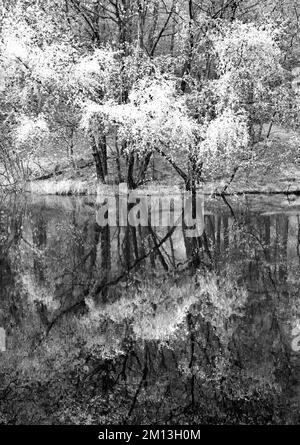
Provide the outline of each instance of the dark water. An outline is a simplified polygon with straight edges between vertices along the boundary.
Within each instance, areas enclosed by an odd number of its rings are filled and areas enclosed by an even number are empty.
[[[279,197],[273,199],[260,197],[229,199],[227,203],[219,199],[207,199],[205,203],[205,231],[200,238],[187,238],[182,228],[120,227],[98,227],[97,218],[98,208],[92,198],[79,199],[27,196],[3,196],[0,206],[0,325],[6,330],[6,351],[0,354],[0,423],[162,424],[225,423],[299,423],[300,383],[300,352],[298,348],[300,261],[300,203]]]

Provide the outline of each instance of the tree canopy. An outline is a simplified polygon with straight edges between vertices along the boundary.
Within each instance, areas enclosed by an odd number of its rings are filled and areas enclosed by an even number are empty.
[[[298,64],[299,44],[299,7],[294,0],[258,2],[247,0],[234,1],[134,0],[63,0],[1,2],[1,40],[0,45],[2,82],[0,94],[2,114],[1,158],[2,174],[8,180],[29,177],[37,163],[45,156],[53,164],[67,153],[72,160],[75,151],[82,156],[93,155],[98,179],[105,183],[114,165],[118,168],[120,181],[126,180],[131,188],[143,183],[152,156],[157,153],[166,160],[189,188],[222,174],[233,175],[241,166],[248,165],[261,153],[272,153],[269,140],[271,127],[275,125],[298,131],[299,91],[294,87],[292,71]]]

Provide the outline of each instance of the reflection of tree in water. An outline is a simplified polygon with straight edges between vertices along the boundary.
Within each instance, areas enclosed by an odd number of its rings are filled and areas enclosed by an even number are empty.
[[[22,223],[24,212],[24,208],[18,204],[17,196],[2,196],[0,195],[0,326],[5,327],[8,332],[11,324],[15,323],[19,323],[22,315],[22,307],[19,303],[18,295],[15,294],[14,286],[17,273],[12,263],[11,258],[13,256],[12,249],[19,241],[22,235]]]
[[[11,423],[15,420],[65,422],[111,423],[220,422],[281,422],[286,420],[288,397],[297,377],[285,327],[296,316],[299,282],[299,218],[280,215],[259,215],[244,209],[235,213],[227,209],[207,211],[205,232],[200,238],[187,238],[182,228],[118,227],[102,228],[97,225],[93,207],[59,209],[46,206],[41,212],[38,204],[32,204],[23,220],[23,229],[10,247],[18,254],[19,280],[13,284],[24,287],[29,297],[22,316],[22,325],[13,332],[12,346],[1,366],[3,414]],[[12,381],[15,385],[13,390],[7,390]]]

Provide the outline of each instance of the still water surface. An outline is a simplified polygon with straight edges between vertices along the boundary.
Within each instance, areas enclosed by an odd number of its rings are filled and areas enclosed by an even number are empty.
[[[300,423],[300,353],[297,340],[300,330],[299,292],[300,278],[300,202],[282,197],[266,197],[207,199],[205,203],[205,231],[200,238],[187,238],[183,228],[119,227],[101,227],[97,224],[99,208],[92,198],[43,197],[27,195],[2,197],[0,204],[0,325],[6,330],[6,351],[0,354],[0,423],[7,423],[180,424],[207,423]]]

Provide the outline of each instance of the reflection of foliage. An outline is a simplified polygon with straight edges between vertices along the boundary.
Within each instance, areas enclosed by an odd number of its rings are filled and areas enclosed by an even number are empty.
[[[82,317],[69,317],[56,325],[46,339],[42,340],[32,307],[22,329],[15,332],[13,350],[6,355],[1,365],[2,387],[4,396],[7,387],[11,388],[14,404],[10,405],[6,399],[5,415],[10,416],[17,405],[22,413],[28,406],[28,390],[32,395],[33,405],[26,415],[28,419],[41,420],[49,410],[51,417],[56,422],[96,423],[100,421],[114,423],[122,422],[133,410],[128,401],[138,399],[140,416],[152,416],[150,406],[161,406],[163,417],[171,409],[186,405],[186,388],[194,378],[201,398],[212,394],[216,401],[221,397],[247,401],[256,393],[264,397],[269,385],[269,378],[263,370],[260,381],[248,371],[239,373],[232,363],[233,357],[229,347],[247,299],[247,293],[233,282],[213,275],[199,275],[196,284],[185,281],[175,286],[170,282],[157,280],[156,287],[146,282],[129,292],[124,289],[121,299],[105,306],[96,306],[90,303],[88,313]],[[199,349],[196,355],[191,357],[189,345],[192,340]],[[37,402],[39,393],[49,397],[46,406]],[[147,385],[143,383],[146,374],[149,375]],[[155,344],[159,347],[155,353],[151,347]],[[159,364],[162,359],[165,363],[161,370]],[[162,373],[157,381],[155,377],[157,372]],[[199,403],[197,394],[193,403]],[[54,408],[60,399],[59,409]],[[172,378],[166,376],[172,371]],[[132,419],[137,422],[136,413]]]
[[[155,287],[150,283],[143,284],[138,290],[123,292],[122,298],[104,309],[96,307],[93,302],[89,301],[91,320],[99,320],[108,319],[117,324],[129,321],[131,325],[136,339],[166,341],[177,335],[177,331],[183,331],[187,315],[194,305],[204,320],[212,324],[217,333],[221,325],[233,315],[240,315],[240,310],[246,302],[247,294],[244,289],[239,289],[233,281],[220,280],[216,275],[209,275],[205,277],[200,276],[197,286],[192,282],[179,287],[167,282]]]
[[[91,307],[91,318],[95,317],[99,319],[107,318],[118,324],[123,323],[128,320],[132,326],[133,331],[136,338],[144,340],[155,340],[166,341],[175,334],[177,330],[184,321],[187,313],[192,305],[196,300],[196,296],[190,294],[192,286],[182,289],[169,285],[169,284],[157,289],[148,284],[135,291],[124,292],[122,299],[104,309]]]
[[[34,302],[40,302],[47,306],[47,310],[54,310],[59,307],[59,303],[54,300],[54,296],[51,295],[49,287],[39,285],[28,272],[27,274],[23,274],[21,278],[24,289],[29,298],[29,301]]]
[[[89,264],[93,266],[93,278],[97,273],[102,279],[101,261],[82,262],[91,249],[94,256],[105,247],[89,213],[77,215],[69,208],[64,216],[49,209],[40,213],[38,206],[31,206],[30,221],[15,221],[10,234],[5,227],[6,238],[15,241],[5,260],[10,279],[5,282],[4,294],[10,296],[0,304],[8,322],[8,349],[0,363],[0,406],[2,423],[125,423],[277,423],[286,418],[284,405],[290,381],[291,365],[283,330],[283,321],[292,321],[296,318],[299,275],[299,257],[289,260],[289,275],[287,271],[287,218],[274,216],[263,221],[273,236],[259,229],[246,211],[228,225],[228,216],[223,217],[225,235],[212,237],[207,224],[207,245],[213,258],[218,251],[214,266],[209,269],[205,261],[192,276],[183,266],[168,272],[150,271],[144,266],[111,286],[104,298],[87,299],[87,304],[83,304],[84,293],[79,281],[89,282]],[[289,228],[294,240],[298,235],[298,227],[293,221]],[[111,240],[111,255],[117,255],[118,243]],[[21,237],[18,224],[24,225]],[[6,218],[1,214],[2,229]],[[110,273],[118,275],[120,271],[115,269]]]

